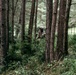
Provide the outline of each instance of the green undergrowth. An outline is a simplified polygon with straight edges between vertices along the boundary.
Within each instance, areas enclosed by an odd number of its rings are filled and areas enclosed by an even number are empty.
[[[10,75],[76,75],[76,60],[75,56],[72,56],[70,55],[66,57],[66,59],[65,57],[63,61],[59,61],[57,63],[55,60],[54,64],[50,64],[46,65],[45,63],[40,63],[36,57],[31,57],[26,65],[19,62],[13,62],[12,65],[12,67],[11,65],[7,71],[6,69],[6,73],[5,71],[2,75],[6,75],[4,74],[8,75],[12,74]]]
[[[16,55],[14,56],[18,58],[22,60],[16,60],[18,61],[13,60],[15,61],[9,61],[11,62],[7,65],[9,66],[5,68],[7,69],[3,72],[4,73],[0,75],[76,75],[76,35],[73,36],[69,36],[69,55],[65,57],[62,61],[54,61],[53,64],[48,63],[47,66],[45,62],[44,63],[45,59],[45,55],[44,57],[45,53],[45,42],[44,40],[46,39],[40,39],[35,42],[32,42],[32,49],[33,55],[32,53],[29,57],[28,54],[22,55],[19,53],[21,52],[15,51],[14,55],[15,53]],[[18,44],[17,44],[18,46],[20,45]]]

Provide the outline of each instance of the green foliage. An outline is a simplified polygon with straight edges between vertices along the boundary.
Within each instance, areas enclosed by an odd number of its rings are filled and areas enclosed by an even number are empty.
[[[8,53],[7,60],[6,64],[7,64],[5,68],[6,70],[6,75],[12,75],[10,74],[15,75],[76,75],[76,35],[72,36],[69,36],[69,56],[66,57],[63,61],[59,61],[59,63],[55,61],[56,62],[52,62],[54,63],[52,64],[45,65],[44,61],[45,59],[45,38],[39,39],[38,38],[35,42],[33,38],[33,40],[31,44],[28,43],[28,40],[26,35],[25,37],[25,41],[21,43],[20,40],[20,38],[19,37],[15,35],[14,42],[14,44],[11,44],[11,39],[10,39],[9,38],[10,44],[10,45]],[[37,27],[45,27],[46,13],[46,9],[45,4],[47,3],[43,0],[39,0],[38,10],[37,23]],[[19,25],[18,21],[20,17],[21,5],[21,0],[19,0],[17,8],[15,15],[15,19],[14,17],[15,20],[14,29],[16,35],[16,30],[20,28],[21,25]],[[26,32],[28,32],[29,19],[30,17],[31,1],[29,0],[27,0],[26,5],[26,23],[25,21],[26,25]],[[75,5],[73,5],[71,11],[69,26],[69,27],[73,27],[74,27],[76,22],[75,17],[76,17],[75,14],[76,14]],[[9,37],[11,38],[11,34],[12,29],[11,27],[11,23],[10,21],[9,32]],[[55,49],[56,47],[57,37],[56,39],[55,37]],[[1,72],[3,67],[0,67],[0,72]],[[70,28],[69,32],[70,34],[71,29],[72,28]],[[11,17],[11,11],[10,12],[10,19]],[[20,29],[18,32],[19,35],[20,31]],[[10,6],[11,7],[11,4],[10,2]],[[10,10],[12,9],[10,8]],[[3,75],[5,75],[4,73]],[[74,1],[75,3],[75,0]],[[11,22],[11,19],[10,20]]]
[[[64,59],[62,64],[60,66],[60,75],[76,75],[76,35],[72,35],[74,36],[69,36],[69,56],[68,56]]]
[[[76,52],[76,35],[73,35],[70,39],[69,43],[70,49],[71,50],[75,52]]]
[[[63,75],[75,75],[76,73],[76,59],[74,58],[75,59],[69,58],[65,58],[62,65],[60,67],[60,74]]]

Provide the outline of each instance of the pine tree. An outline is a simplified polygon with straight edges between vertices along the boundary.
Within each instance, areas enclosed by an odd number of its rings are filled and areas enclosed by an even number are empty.
[[[54,5],[53,5],[53,19],[52,19],[51,36],[50,36],[51,38],[50,38],[50,51],[53,53],[50,55],[50,59],[52,59],[53,61],[54,57],[56,56],[54,54],[56,53],[54,52],[54,44],[56,44],[54,43],[55,42],[55,30],[56,30],[56,23],[57,23],[57,9],[58,9],[58,2],[59,2],[59,0],[54,0]],[[51,58],[51,57],[53,57]],[[53,59],[52,59],[53,58]]]
[[[67,0],[67,6],[65,15],[65,19],[64,28],[65,26],[64,31],[64,52],[66,56],[68,53],[68,29],[69,17],[70,11],[72,0]]]
[[[37,24],[37,15],[38,9],[37,11],[38,7],[38,0],[36,0],[35,9],[35,32],[34,30],[35,39],[36,41],[36,36]]]
[[[57,56],[58,58],[56,59],[59,59],[64,56],[63,41],[65,40],[63,40],[64,38],[63,39],[64,35],[64,28],[65,16],[66,4],[66,0],[60,0],[60,5],[59,14],[58,27],[58,31],[57,44]]]
[[[6,49],[9,50],[9,0],[6,0]]]
[[[52,7],[53,3],[52,0],[46,0],[46,49],[45,54],[46,58],[46,62],[50,61],[50,53],[51,55],[50,48],[50,37],[51,33],[50,35],[51,30],[52,20]]]
[[[33,26],[34,19],[35,7],[35,1],[37,0],[32,0],[32,3],[30,16],[29,26],[28,33],[28,40],[30,44],[32,40],[32,38]]]
[[[0,14],[0,21],[1,33],[1,42],[0,55],[0,64],[3,65],[4,65],[4,60],[7,53],[6,46],[6,16],[5,18],[6,14],[6,9],[5,4],[5,0],[0,0],[0,11],[1,9]]]

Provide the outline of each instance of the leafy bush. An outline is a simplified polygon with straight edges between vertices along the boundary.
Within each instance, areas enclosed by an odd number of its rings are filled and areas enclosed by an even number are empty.
[[[63,64],[63,66],[60,72],[61,72],[61,75],[76,75],[76,59],[66,58],[65,57]]]
[[[73,35],[69,40],[69,46],[70,48],[69,49],[75,52],[72,53],[76,52],[76,35]]]

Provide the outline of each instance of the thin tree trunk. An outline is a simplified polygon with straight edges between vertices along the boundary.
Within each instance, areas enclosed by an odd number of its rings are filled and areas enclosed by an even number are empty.
[[[46,49],[45,53],[46,59],[46,64],[49,60],[50,62],[50,52],[51,54],[50,49],[50,35],[52,22],[52,7],[53,3],[52,0],[46,0]]]
[[[1,48],[1,18],[2,14],[1,16],[1,10],[0,13],[0,50]],[[0,11],[1,9],[1,0],[0,1]]]
[[[21,41],[22,45],[23,45],[25,40],[25,10],[26,0],[22,0],[22,7],[21,20]],[[21,51],[22,54],[26,54],[24,52],[24,46],[23,46],[22,46]]]
[[[35,13],[35,32],[34,30],[35,39],[36,41],[36,36],[37,24],[37,14],[38,4],[38,0],[36,0],[36,4]]]
[[[59,0],[54,0],[53,13],[52,25],[51,30],[51,36],[50,40],[51,38],[50,45],[50,52],[51,50],[50,60],[54,60],[55,59],[51,59],[55,57],[54,52],[54,46],[55,42],[54,44],[55,40],[54,42],[55,38],[55,33],[57,20],[57,14],[58,4]]]
[[[37,0],[32,0],[32,4],[31,8],[30,19],[28,32],[28,40],[30,44],[32,40],[32,38],[33,26],[34,19],[35,7],[35,1]]]
[[[63,39],[64,35],[63,36],[64,32],[64,26],[65,16],[66,4],[66,0],[60,0],[60,5],[59,16],[58,27],[58,31],[57,44],[57,59],[59,59],[64,56],[63,43],[64,39],[63,41],[64,37]]]
[[[68,53],[68,29],[69,17],[70,11],[72,0],[67,0],[68,3],[67,4],[66,13],[65,18],[65,22],[64,27],[65,25],[64,32],[64,52],[66,56]]]
[[[12,44],[14,41],[14,0],[12,0]]]
[[[2,0],[0,0],[0,11],[1,9],[0,14],[0,66],[4,65],[3,64],[3,52],[1,48],[1,33],[2,21]]]
[[[7,54],[6,49],[6,16],[5,18],[6,14],[6,10],[5,7],[6,9],[5,4],[5,0],[0,0],[0,7],[1,11],[0,12],[1,13],[0,16],[1,23],[0,21],[1,31],[1,43],[0,56],[0,64],[3,65],[5,64],[3,63],[6,55]]]
[[[21,20],[22,12],[22,7],[20,12],[19,19],[19,24],[21,24]]]
[[[14,17],[15,13],[18,0],[16,0],[16,4],[14,4],[14,0],[12,0],[12,42],[14,45]]]
[[[6,49],[9,50],[9,0],[7,0],[6,3]]]
[[[24,42],[25,38],[25,10],[26,0],[22,0],[22,9],[21,22],[21,26],[22,24],[21,29],[21,42]]]

